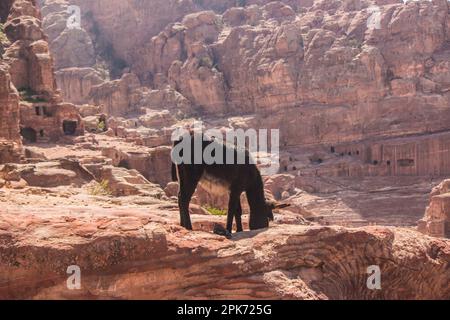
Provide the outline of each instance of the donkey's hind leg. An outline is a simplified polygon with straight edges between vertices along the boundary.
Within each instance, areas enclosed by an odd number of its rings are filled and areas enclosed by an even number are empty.
[[[202,172],[194,169],[194,166],[184,165],[179,165],[178,167],[179,185],[178,202],[180,213],[180,224],[188,230],[192,230],[192,226],[189,211],[189,204],[194,193],[196,189],[198,183],[201,177]]]

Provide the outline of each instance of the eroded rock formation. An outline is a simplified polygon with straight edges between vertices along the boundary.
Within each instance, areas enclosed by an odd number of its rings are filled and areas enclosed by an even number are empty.
[[[21,146],[22,145],[19,130],[19,95],[13,84],[12,85],[8,66],[0,59],[0,163],[12,162],[16,161],[20,158]]]
[[[418,227],[419,231],[432,236],[450,238],[450,180],[444,180],[443,182],[433,189],[430,195],[430,203],[426,210],[424,218],[419,221]]]
[[[0,290],[0,298],[98,298],[179,299],[374,299],[448,299],[450,295],[448,264],[450,260],[449,242],[424,236],[414,231],[381,227],[368,227],[361,229],[347,229],[336,227],[278,225],[266,230],[242,233],[231,240],[204,232],[189,232],[173,224],[179,213],[155,205],[149,210],[117,209],[114,213],[97,208],[93,216],[90,209],[80,210],[71,209],[66,215],[52,214],[52,209],[25,212],[18,208],[2,215],[0,228],[3,240],[0,245],[1,265],[0,281],[5,284]],[[378,264],[382,273],[382,290],[367,289],[367,267]],[[67,290],[67,267],[75,264],[81,268],[81,290]],[[205,218],[198,216],[194,219],[194,228],[199,228]]]
[[[153,86],[154,91],[136,90],[140,84],[133,80],[132,90],[121,80],[99,84],[101,78],[84,69],[59,70],[58,82],[70,102],[101,104],[113,115],[124,115],[138,111],[135,106],[153,109],[170,109],[172,102],[155,103],[153,99],[171,90],[188,102],[176,106],[181,113],[213,118],[219,115],[252,114],[239,126],[258,128],[280,128],[283,147],[317,146],[338,149],[360,149],[358,169],[352,169],[353,164],[345,159],[343,166],[332,163],[325,171],[334,175],[444,175],[448,174],[432,155],[441,153],[445,157],[445,138],[431,136],[425,144],[439,145],[430,150],[425,146],[414,155],[395,155],[391,153],[414,153],[408,141],[386,141],[392,138],[440,132],[448,129],[449,114],[448,21],[448,3],[444,1],[412,1],[405,4],[400,1],[284,1],[280,2],[248,1],[238,6],[232,1],[200,5],[187,1],[167,4],[156,10],[150,10],[147,3],[134,4],[126,1],[119,5],[121,10],[109,10],[102,1],[64,1],[56,3],[42,0],[47,32],[53,42],[64,31],[62,25],[55,31],[51,23],[57,15],[61,21],[67,18],[65,11],[69,4],[79,5],[82,13],[82,27],[96,46],[96,54],[110,65],[119,58],[124,61],[120,75],[131,71],[139,77],[141,84]],[[143,24],[139,17],[130,17],[131,12],[154,17],[151,24]],[[101,48],[106,46],[113,54],[106,58]],[[393,144],[401,144],[396,152],[391,150]],[[407,22],[411,19],[418,22],[412,26]],[[380,15],[373,15],[375,5]],[[387,151],[379,151],[386,144]],[[380,18],[375,25],[370,21]],[[101,69],[89,62],[90,67]]]
[[[449,5],[443,0],[402,3],[394,0],[211,1],[15,0],[0,3],[0,17],[7,39],[0,34],[0,191],[0,298],[107,298],[202,299],[206,298],[341,299],[450,299],[450,241],[429,236],[448,237],[448,179],[433,191],[425,217],[419,222],[418,233],[413,226],[423,213],[429,190],[450,173],[450,138],[448,125],[450,118]],[[178,227],[177,183],[171,182],[170,137],[175,127],[190,125],[194,119],[202,119],[206,128],[272,128],[281,130],[280,174],[264,177],[267,197],[292,204],[289,208],[277,211],[269,229],[239,233],[229,240],[211,233],[215,223],[224,224],[228,195],[211,195],[200,185],[190,207],[194,228],[193,233]],[[76,264],[82,269],[82,290],[67,290],[67,267]],[[367,289],[367,266],[379,266],[382,273],[382,290]],[[81,27],[68,28],[69,5],[81,6]],[[246,200],[243,196],[244,228],[248,230]],[[373,15],[374,5],[378,6],[379,21]],[[401,227],[366,226],[370,224],[396,225]],[[82,136],[84,123],[89,130]],[[361,228],[342,227],[365,225]]]
[[[3,58],[8,65],[11,76],[11,81],[18,90],[20,95],[20,133],[27,142],[45,141],[54,141],[65,135],[72,135],[81,134],[83,130],[81,119],[74,105],[63,103],[58,92],[54,75],[53,59],[50,52],[46,37],[41,29],[41,15],[34,0],[16,0],[11,3],[8,16],[5,14],[4,23],[4,31],[10,43],[6,48]],[[19,116],[19,112],[11,112],[6,121],[14,123]]]

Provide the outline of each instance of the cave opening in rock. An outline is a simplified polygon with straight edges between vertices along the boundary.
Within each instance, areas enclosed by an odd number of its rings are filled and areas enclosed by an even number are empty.
[[[47,117],[51,117],[52,116],[52,112],[50,111],[48,107],[44,106],[42,108],[43,115]]]
[[[118,167],[124,168],[127,169],[131,169],[131,168],[128,161],[125,159],[124,159],[120,161],[118,165]]]
[[[26,142],[35,143],[37,140],[37,134],[35,130],[33,128],[29,127],[24,127],[26,128],[21,128],[20,131],[21,136],[23,137]]]
[[[401,167],[405,167],[414,166],[414,159],[400,159],[398,160],[397,161],[397,165]]]
[[[76,133],[77,125],[77,121],[68,120],[64,120],[63,123],[63,130],[65,135],[73,135]]]

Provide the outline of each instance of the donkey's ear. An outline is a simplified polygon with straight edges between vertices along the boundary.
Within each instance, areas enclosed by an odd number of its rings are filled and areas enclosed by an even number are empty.
[[[275,209],[277,205],[277,202],[271,199],[270,200],[266,199],[266,203],[271,210]]]
[[[278,203],[280,204],[276,204],[274,208],[275,209],[281,209],[291,206],[291,204],[285,203]]]

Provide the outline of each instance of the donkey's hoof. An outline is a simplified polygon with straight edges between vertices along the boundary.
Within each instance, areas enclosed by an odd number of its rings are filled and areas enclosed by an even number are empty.
[[[232,238],[232,234],[225,228],[220,224],[216,223],[215,222],[213,233],[219,235],[224,236],[228,239],[230,239]]]

